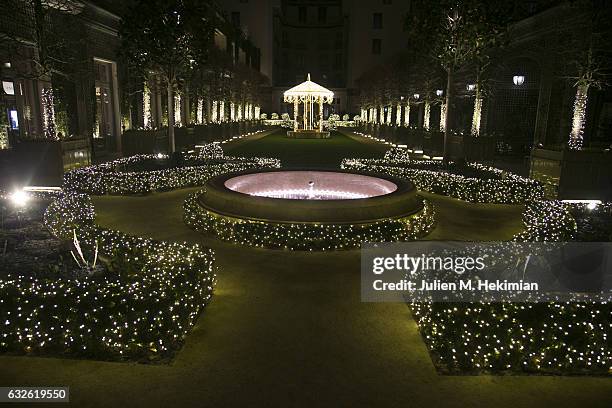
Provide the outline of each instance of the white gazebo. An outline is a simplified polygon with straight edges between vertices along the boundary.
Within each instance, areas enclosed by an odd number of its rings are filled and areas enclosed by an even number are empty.
[[[317,138],[324,137],[329,137],[329,132],[323,132],[323,104],[333,102],[333,92],[318,84],[310,80],[310,74],[308,74],[307,80],[304,82],[284,92],[284,101],[290,103],[294,103],[294,128],[293,132],[288,132],[288,137],[302,137],[300,136]],[[303,103],[303,128],[298,125],[299,103]],[[318,105],[318,130],[314,128],[315,121],[314,110],[314,105]],[[325,135],[321,134],[328,133]]]

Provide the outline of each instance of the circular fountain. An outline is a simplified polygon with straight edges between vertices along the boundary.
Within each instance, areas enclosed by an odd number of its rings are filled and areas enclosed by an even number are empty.
[[[363,242],[387,242],[413,240],[418,239],[430,231],[435,222],[433,206],[418,196],[414,185],[409,181],[385,175],[377,175],[360,172],[313,170],[293,170],[271,169],[228,173],[209,179],[202,190],[187,197],[184,206],[184,222],[194,229],[226,241],[252,246],[298,250],[330,250],[359,248]]]
[[[259,170],[226,174],[210,179],[205,186],[205,192],[199,196],[199,204],[209,211],[220,215],[253,220],[276,222],[325,223],[343,224],[350,223],[371,223],[384,219],[405,217],[420,211],[423,205],[412,182],[393,177],[341,171],[303,170]]]

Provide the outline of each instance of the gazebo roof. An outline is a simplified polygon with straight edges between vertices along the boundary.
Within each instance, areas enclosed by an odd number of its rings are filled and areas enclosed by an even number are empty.
[[[326,88],[310,80],[310,74],[308,74],[307,80],[296,86],[284,92],[284,97],[305,97],[307,96],[322,97],[326,99],[333,99],[333,92]]]

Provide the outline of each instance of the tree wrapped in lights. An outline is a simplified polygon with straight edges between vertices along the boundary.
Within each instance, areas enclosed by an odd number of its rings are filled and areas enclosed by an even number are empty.
[[[204,116],[203,109],[204,101],[202,97],[197,98],[196,116],[196,120],[197,124],[201,124],[200,125],[204,123]]]
[[[174,125],[181,128],[182,124],[181,111],[182,111],[181,107],[182,105],[181,94],[177,92],[174,96]]]
[[[440,126],[444,131],[444,157],[447,159],[451,133],[455,93],[455,76],[457,71],[471,63],[479,64],[490,48],[500,44],[511,17],[510,11],[512,3],[500,0],[496,1],[470,0],[459,2],[452,0],[421,0],[411,2],[411,8],[405,23],[414,44],[422,44],[427,47],[422,49],[423,53],[439,64],[446,72],[447,80],[444,114],[445,123]],[[475,128],[479,133],[480,115],[480,108],[475,111]],[[477,88],[475,107],[482,107],[482,97]]]
[[[152,127],[151,100],[151,92],[149,86],[145,81],[143,92],[143,125],[144,129],[151,129]]]
[[[601,65],[593,53],[593,49],[589,48],[582,59],[577,64],[578,75],[575,79],[574,86],[576,89],[576,93],[573,106],[572,123],[568,144],[569,149],[574,150],[578,150],[582,149],[584,141],[584,130],[586,119],[586,113],[588,101],[588,93],[591,88],[601,89],[606,85],[605,76]]]
[[[159,73],[166,84],[169,152],[175,152],[174,126],[175,122],[175,91],[182,76],[190,76],[192,71],[206,63],[212,44],[215,20],[204,4],[193,0],[174,0],[170,1],[154,0],[138,0],[129,9],[128,13],[122,20],[120,31],[122,42],[122,52],[133,66],[138,66],[142,69]]]
[[[45,87],[41,91],[41,99],[43,122],[43,129],[45,138],[52,140],[58,140],[56,131],[55,116],[55,112],[53,90],[54,89]]]

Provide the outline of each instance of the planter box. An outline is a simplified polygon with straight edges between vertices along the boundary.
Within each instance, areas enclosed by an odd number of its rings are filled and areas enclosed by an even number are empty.
[[[476,161],[480,162],[485,161],[494,161],[496,140],[494,137],[484,136],[475,137],[470,135],[451,135],[450,138],[448,148],[449,157],[454,160],[465,160],[471,162]]]
[[[122,135],[122,152],[123,156],[129,156],[137,154],[150,154],[158,152],[167,152],[168,148],[167,129],[162,129],[160,130],[131,130],[125,131]]]
[[[563,199],[589,199],[612,200],[612,151],[595,151],[583,150],[579,151],[567,150],[553,150],[534,148],[531,154],[530,177],[540,181],[545,184],[548,197]]]
[[[196,140],[195,135],[195,131],[193,127],[182,127],[180,128],[175,128],[175,146],[176,150],[188,150],[193,148],[195,144]]]
[[[60,141],[32,140],[28,141],[22,141],[14,145],[11,154],[10,164],[12,173],[15,175],[14,181],[21,185],[48,186],[58,186],[62,185],[64,167],[63,162],[62,146]]]
[[[444,149],[444,134],[440,132],[429,132],[423,136],[422,146],[424,154],[431,156],[442,156]]]
[[[64,172],[77,168],[89,165],[91,164],[91,153],[90,144],[88,139],[77,139],[73,140],[65,140],[61,141],[62,155],[62,159]]]

